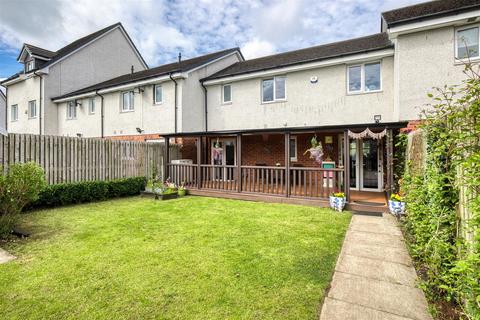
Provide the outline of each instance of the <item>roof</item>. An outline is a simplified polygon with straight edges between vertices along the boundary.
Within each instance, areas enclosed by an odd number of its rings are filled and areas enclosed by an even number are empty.
[[[386,33],[380,33],[359,38],[322,45],[307,48],[258,58],[236,63],[202,80],[209,80],[248,73],[272,69],[299,64],[319,61],[349,55],[368,52],[393,47],[393,44],[390,42]]]
[[[30,50],[32,54],[36,54],[51,59],[45,63],[41,65],[41,68],[47,67],[92,41],[103,34],[108,32],[118,27],[123,28],[122,24],[118,22],[81,38],[63,47],[55,52],[38,47],[28,44],[23,45]],[[134,47],[145,66],[147,65],[135,46],[126,32],[124,32]],[[16,74],[15,74],[3,81],[4,82],[11,80],[17,77],[24,72],[22,71]],[[22,54],[23,48],[19,56]]]
[[[145,70],[127,74],[90,86],[81,89],[64,95],[52,98],[52,100],[61,99],[79,95],[86,93],[108,88],[139,81],[166,75],[178,72],[185,72],[191,70],[215,60],[229,54],[238,51],[240,54],[239,47],[224,50],[185,60],[178,62],[161,65],[157,67]]]
[[[404,24],[420,20],[435,18],[440,16],[449,15],[480,8],[480,0],[440,0],[436,1],[431,1],[396,9],[381,13],[384,20],[389,27],[396,25]]]

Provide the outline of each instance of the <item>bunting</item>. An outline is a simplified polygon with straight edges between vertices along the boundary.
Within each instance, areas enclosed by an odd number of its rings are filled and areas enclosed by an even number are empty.
[[[357,133],[348,130],[348,136],[353,139],[361,139],[367,137],[377,140],[382,139],[386,134],[386,129],[383,130],[383,131],[376,133],[372,132],[369,128],[366,128],[364,131]]]

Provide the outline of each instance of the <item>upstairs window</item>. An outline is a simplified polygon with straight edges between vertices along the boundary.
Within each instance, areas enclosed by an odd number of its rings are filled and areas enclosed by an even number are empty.
[[[127,92],[123,92],[122,95],[122,112],[134,111],[134,91],[129,91]]]
[[[231,103],[232,101],[232,89],[230,84],[227,84],[222,86],[222,101],[224,104],[227,103]]]
[[[457,30],[456,35],[456,58],[458,59],[479,58],[479,27],[470,27],[466,28]]]
[[[355,93],[374,92],[381,91],[381,65],[379,61],[374,63],[370,63],[350,66],[349,65],[347,75],[347,88],[348,93]]]
[[[16,104],[11,106],[11,111],[10,115],[11,121],[17,121],[18,119],[18,105]]]
[[[96,109],[95,102],[95,98],[90,98],[88,101],[88,106],[89,114],[95,114]]]
[[[71,119],[76,119],[77,115],[76,108],[77,110],[77,105],[75,101],[69,101],[67,105],[67,119],[73,120]]]
[[[35,100],[28,102],[28,117],[31,118],[35,118],[37,117],[37,113],[36,102]]]
[[[161,104],[163,100],[163,98],[162,85],[158,84],[154,86],[154,103],[157,104]]]
[[[273,77],[275,78],[265,79],[262,82],[262,102],[265,103],[277,101],[281,101],[286,99],[286,77]]]
[[[28,72],[34,70],[35,66],[35,61],[33,60],[28,61],[26,63],[26,67],[25,65],[26,72]]]

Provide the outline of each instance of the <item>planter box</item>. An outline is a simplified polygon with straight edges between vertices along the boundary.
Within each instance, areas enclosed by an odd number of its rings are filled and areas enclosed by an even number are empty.
[[[405,202],[395,201],[390,200],[388,201],[389,205],[389,210],[391,214],[399,216],[405,214]]]
[[[178,192],[173,192],[175,193],[161,194],[156,194],[156,199],[162,200],[166,200],[175,199],[178,197]]]
[[[342,197],[337,197],[331,196],[329,197],[330,203],[330,207],[336,211],[341,212],[342,212],[345,206],[346,202],[346,198]]]

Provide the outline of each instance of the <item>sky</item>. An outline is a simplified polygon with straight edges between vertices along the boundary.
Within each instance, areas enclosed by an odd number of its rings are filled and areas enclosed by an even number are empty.
[[[175,61],[179,52],[186,58],[233,47],[239,47],[247,59],[376,33],[380,31],[380,12],[420,2],[416,0],[269,0],[262,1],[248,0],[239,1],[227,0],[106,0],[0,0],[0,79],[5,78],[23,69],[16,59],[23,43],[28,43],[54,51],[79,38],[113,23],[121,22],[150,67]]]

